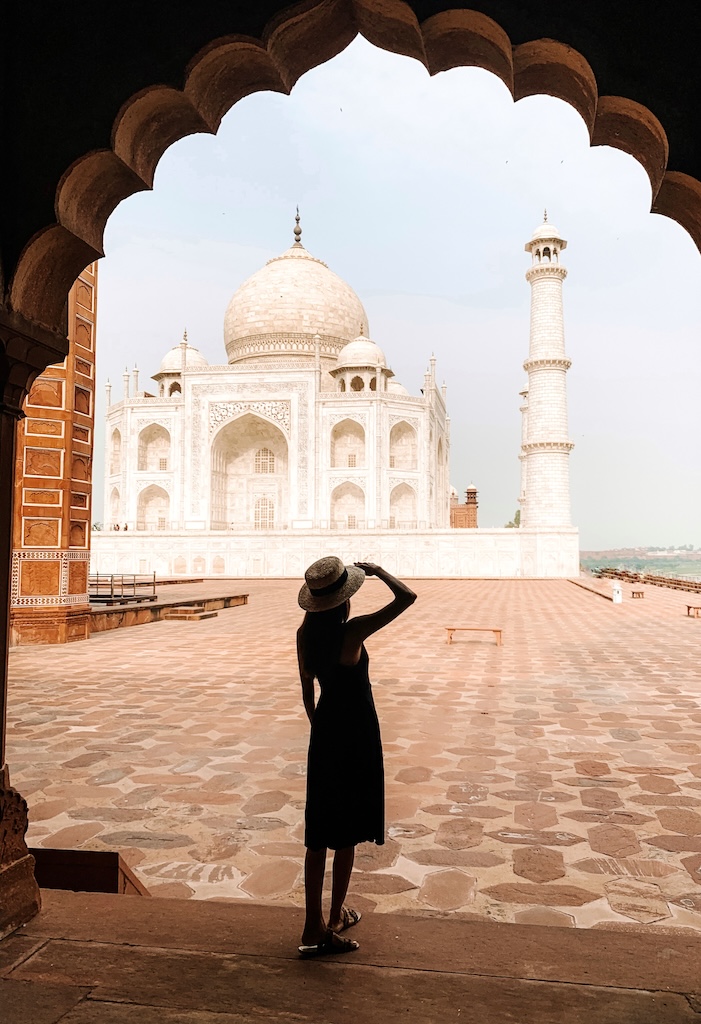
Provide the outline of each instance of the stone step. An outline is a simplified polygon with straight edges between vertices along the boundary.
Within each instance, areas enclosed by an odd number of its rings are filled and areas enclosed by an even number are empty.
[[[166,620],[189,621],[198,621],[213,618],[218,616],[218,612],[180,608],[167,610],[162,617]]]
[[[229,902],[132,898],[127,896],[42,890],[44,911],[0,945],[0,1004],[8,1024],[23,1022],[89,1024],[240,1024],[244,1021],[294,1021],[298,1024],[437,1024],[449,1021],[533,1024],[688,1024],[699,1021],[698,964],[701,960],[701,939],[682,930],[659,933],[519,925],[445,917],[367,913],[349,935],[361,942],[356,953],[303,962],[296,953],[304,915],[302,909],[243,900]]]

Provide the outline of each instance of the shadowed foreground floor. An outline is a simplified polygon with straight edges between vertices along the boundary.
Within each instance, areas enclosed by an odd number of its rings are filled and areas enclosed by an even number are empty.
[[[44,891],[45,909],[37,919],[0,945],[0,1004],[3,1024],[201,1024],[253,1024],[269,1020],[301,1024],[447,1024],[698,1024],[701,1020],[699,971],[701,939],[692,933],[616,932],[417,918],[410,915],[372,915],[353,929],[362,946],[358,952],[329,960],[299,961],[291,938],[300,932],[302,914],[297,908],[168,900]]]

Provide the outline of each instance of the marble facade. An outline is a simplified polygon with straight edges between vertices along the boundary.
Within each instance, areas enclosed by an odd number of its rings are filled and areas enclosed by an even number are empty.
[[[171,575],[300,576],[309,562],[332,551],[350,560],[382,561],[389,569],[408,576],[566,576],[578,574],[578,537],[569,520],[533,522],[531,530],[476,529],[476,502],[466,531],[451,528],[450,430],[445,387],[437,385],[435,357],[430,357],[420,396],[411,395],[395,378],[383,351],[369,337],[367,313],[351,288],[303,247],[298,219],[293,245],[240,285],[225,314],[224,335],[228,364],[212,366],[185,338],[163,357],[153,394],[139,389],[138,372],[124,375],[122,400],[114,401],[108,385],[104,531],[93,536],[93,572]],[[529,508],[538,510],[538,494],[531,492]]]

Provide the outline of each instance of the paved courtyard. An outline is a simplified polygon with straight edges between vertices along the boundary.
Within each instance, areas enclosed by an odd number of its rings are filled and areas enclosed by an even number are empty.
[[[441,913],[509,921],[588,927],[701,928],[701,620],[686,618],[686,595],[654,587],[619,607],[567,581],[416,581],[419,600],[403,617],[367,642],[385,749],[388,837],[384,847],[360,847],[351,886],[356,907],[379,912]],[[89,642],[62,647],[18,648],[11,653],[9,752],[13,781],[30,802],[30,846],[119,850],[154,895],[302,904],[303,819],[307,725],[300,699],[294,636],[300,618],[294,581],[208,581],[201,592],[249,592],[250,603],[201,622],[162,622],[95,635]],[[444,626],[501,626],[504,646],[497,646],[491,633],[460,634],[447,646]],[[388,593],[373,579],[354,598],[354,611],[368,610]],[[352,757],[352,736],[339,736],[338,757]]]

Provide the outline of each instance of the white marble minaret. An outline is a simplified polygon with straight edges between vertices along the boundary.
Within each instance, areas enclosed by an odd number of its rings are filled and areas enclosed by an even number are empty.
[[[558,528],[571,526],[569,479],[569,454],[573,447],[568,435],[566,374],[571,364],[565,352],[562,293],[562,284],[567,272],[559,258],[567,243],[547,220],[547,211],[544,222],[533,234],[524,249],[532,255],[532,265],[525,275],[531,287],[531,310],[529,355],[523,366],[528,374],[527,410],[522,448],[522,479],[525,492],[522,507],[521,526],[529,528]]]

